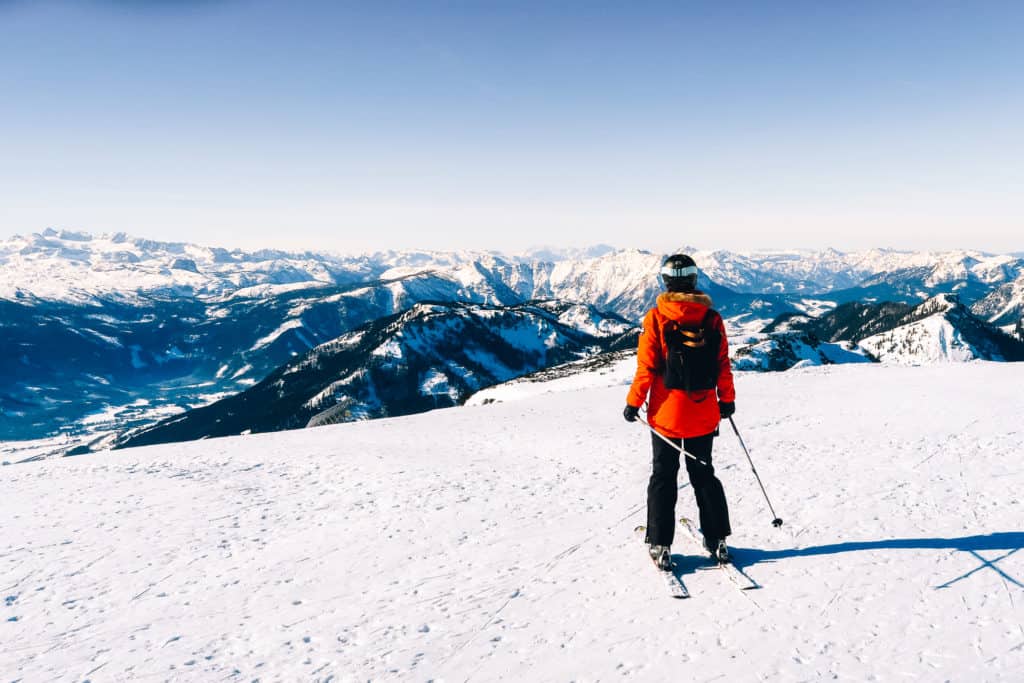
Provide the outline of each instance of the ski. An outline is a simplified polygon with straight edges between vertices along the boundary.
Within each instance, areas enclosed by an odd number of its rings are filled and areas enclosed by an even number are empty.
[[[681,578],[675,573],[674,569],[664,570],[652,562],[654,568],[662,578],[670,596],[677,599],[685,599],[690,597],[690,593]],[[646,526],[637,526],[635,531],[642,540],[646,530]]]
[[[704,568],[711,569],[718,568],[741,590],[751,590],[760,589],[761,585],[755,581],[731,562],[726,563],[718,562],[715,558],[708,557],[708,561],[712,564]],[[707,552],[704,547],[703,536],[697,529],[693,522],[687,518],[683,517],[679,521],[687,535],[694,544],[699,547],[702,553],[707,557]]]

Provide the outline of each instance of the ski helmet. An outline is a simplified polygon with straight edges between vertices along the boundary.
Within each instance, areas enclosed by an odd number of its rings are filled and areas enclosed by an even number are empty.
[[[665,287],[669,292],[690,292],[696,289],[698,270],[694,261],[690,256],[683,254],[674,254],[664,260],[660,273]]]

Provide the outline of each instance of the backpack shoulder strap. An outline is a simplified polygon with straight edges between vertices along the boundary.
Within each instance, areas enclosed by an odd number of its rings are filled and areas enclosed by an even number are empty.
[[[703,327],[707,327],[710,325],[714,325],[716,317],[720,317],[720,314],[712,308],[709,307],[706,312],[702,320],[701,325]]]

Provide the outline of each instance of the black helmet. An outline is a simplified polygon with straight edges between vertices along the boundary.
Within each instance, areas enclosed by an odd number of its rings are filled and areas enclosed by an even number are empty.
[[[666,258],[660,271],[664,285],[669,292],[690,292],[696,289],[698,270],[694,261],[690,256],[683,254],[675,254]]]

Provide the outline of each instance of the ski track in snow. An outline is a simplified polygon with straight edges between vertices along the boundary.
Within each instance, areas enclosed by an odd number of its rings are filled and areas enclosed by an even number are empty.
[[[0,520],[0,672],[4,680],[785,680],[1021,680],[1024,675],[1024,529],[1021,398],[1024,365],[974,363],[939,367],[836,366],[737,376],[737,422],[785,528],[777,530],[732,432],[716,441],[715,462],[731,503],[736,564],[764,588],[742,593],[717,571],[709,571],[680,533],[673,551],[692,599],[669,599],[631,530],[643,521],[649,458],[649,433],[620,419],[624,385],[541,395],[518,401],[317,429],[153,447],[0,468],[4,499]],[[696,516],[691,491],[684,484],[677,513]]]

